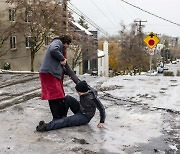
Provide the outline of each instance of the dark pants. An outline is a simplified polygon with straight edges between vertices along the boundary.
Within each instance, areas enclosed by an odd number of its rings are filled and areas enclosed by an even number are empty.
[[[47,132],[49,130],[53,130],[61,128],[66,127],[78,126],[87,124],[92,119],[88,118],[80,112],[80,107],[79,103],[76,99],[72,97],[67,95],[64,100],[65,107],[64,114],[65,112],[65,116],[67,116],[68,109],[70,108],[71,110],[74,114],[74,115],[66,117],[61,118],[62,119],[57,119],[53,120],[47,124],[46,128]]]
[[[55,100],[49,100],[49,106],[54,120],[55,119],[60,119],[65,116],[67,115],[65,114],[67,114],[65,110],[66,110],[65,103],[64,104],[64,99],[57,99]]]

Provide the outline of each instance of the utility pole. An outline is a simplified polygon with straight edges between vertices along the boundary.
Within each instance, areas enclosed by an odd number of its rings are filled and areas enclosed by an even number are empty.
[[[138,32],[139,32],[137,36],[138,36],[139,40],[139,51],[141,49],[142,45],[142,36],[143,38],[142,31],[142,27],[143,27],[145,26],[141,24],[144,22],[148,22],[147,21],[139,20],[135,20],[133,21],[138,23]]]
[[[139,26],[138,31],[140,33],[142,33],[142,27],[143,27],[145,26],[141,24],[144,22],[148,22],[147,21],[139,20],[135,20],[133,21],[139,23],[138,26]]]

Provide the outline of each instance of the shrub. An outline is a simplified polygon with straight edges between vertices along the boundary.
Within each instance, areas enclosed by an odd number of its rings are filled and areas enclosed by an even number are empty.
[[[162,75],[167,76],[174,76],[174,73],[171,71],[166,71],[162,73],[164,74]]]

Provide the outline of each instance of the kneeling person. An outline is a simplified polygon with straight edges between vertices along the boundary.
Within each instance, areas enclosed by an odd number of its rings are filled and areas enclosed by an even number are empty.
[[[65,111],[67,116],[67,114],[69,107],[74,114],[74,115],[66,117],[59,119],[50,121],[52,122],[46,123],[44,121],[40,121],[38,126],[36,128],[37,131],[48,131],[62,128],[67,127],[78,126],[88,124],[95,114],[96,108],[99,110],[100,114],[100,121],[97,126],[98,128],[102,128],[104,127],[105,115],[105,111],[104,107],[100,101],[97,97],[95,91],[91,88],[90,88],[86,82],[87,81],[79,81],[75,87],[80,97],[80,102],[77,101],[74,97],[67,95],[64,100],[64,102],[66,107]]]

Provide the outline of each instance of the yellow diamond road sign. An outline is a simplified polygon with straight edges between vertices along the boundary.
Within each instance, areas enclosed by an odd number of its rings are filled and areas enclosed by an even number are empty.
[[[160,40],[156,35],[155,33],[151,32],[151,33],[147,35],[144,39],[144,41],[149,48],[151,49],[155,47],[160,41]]]

